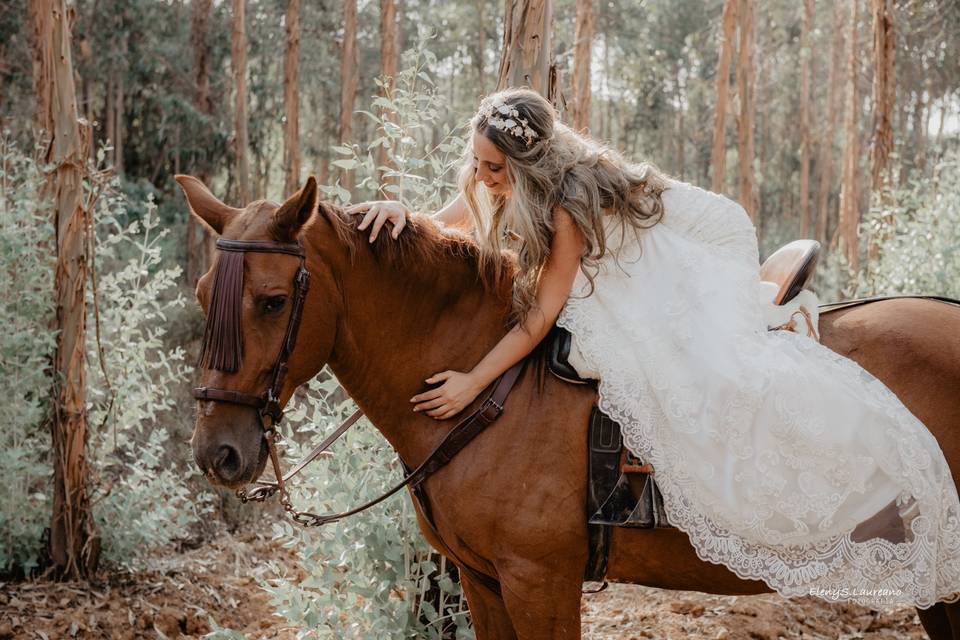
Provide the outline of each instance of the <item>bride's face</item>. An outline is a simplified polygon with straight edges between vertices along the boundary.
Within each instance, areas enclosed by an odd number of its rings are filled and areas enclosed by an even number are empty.
[[[510,186],[505,155],[482,133],[474,132],[472,141],[474,168],[477,180],[484,183],[488,190],[495,194],[510,195]]]

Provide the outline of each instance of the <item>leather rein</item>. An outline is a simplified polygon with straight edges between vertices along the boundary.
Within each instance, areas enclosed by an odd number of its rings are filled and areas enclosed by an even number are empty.
[[[274,481],[258,480],[252,489],[241,488],[236,492],[241,501],[263,501],[276,493],[283,508],[296,523],[309,527],[321,526],[363,511],[379,503],[405,487],[416,488],[428,477],[446,465],[461,450],[502,413],[504,403],[522,370],[525,360],[516,363],[496,380],[491,391],[479,408],[459,421],[420,465],[406,474],[402,481],[378,497],[357,507],[340,513],[318,514],[295,510],[285,485],[358,422],[364,412],[356,411],[286,474],[282,473],[277,449],[278,427],[284,415],[279,399],[288,369],[287,363],[295,347],[309,285],[310,274],[306,267],[306,254],[301,244],[267,241],[242,241],[218,239],[215,246],[222,251],[241,252],[278,253],[299,257],[300,264],[294,279],[293,303],[281,348],[272,370],[269,387],[260,395],[219,388],[195,387],[192,395],[199,401],[210,401],[247,406],[257,410],[275,477]]]

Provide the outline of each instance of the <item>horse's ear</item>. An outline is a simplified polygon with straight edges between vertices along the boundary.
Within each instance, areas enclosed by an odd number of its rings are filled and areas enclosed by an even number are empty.
[[[214,196],[204,184],[197,178],[186,175],[176,175],[175,179],[183,190],[192,212],[212,228],[217,234],[221,234],[227,223],[234,217],[240,214],[243,210],[228,206]]]
[[[271,226],[273,234],[279,241],[294,241],[302,227],[317,209],[318,188],[316,179],[311,175],[304,186],[292,196],[275,212],[273,222]]]

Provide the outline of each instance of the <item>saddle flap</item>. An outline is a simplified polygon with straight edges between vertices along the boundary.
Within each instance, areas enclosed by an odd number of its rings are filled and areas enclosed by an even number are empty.
[[[552,374],[563,381],[575,384],[595,384],[597,376],[586,371],[587,368],[573,341],[572,336],[568,330],[555,324],[545,339],[547,343],[547,362],[548,368]]]
[[[651,466],[637,459],[624,447],[619,425],[594,405],[590,420],[588,437],[589,456],[587,508],[588,524],[593,525],[616,526],[640,528],[669,527],[663,505],[663,499],[654,479]]]

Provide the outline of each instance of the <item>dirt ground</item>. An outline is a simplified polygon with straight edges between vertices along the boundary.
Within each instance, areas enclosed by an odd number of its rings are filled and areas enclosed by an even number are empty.
[[[178,553],[174,548],[149,560],[150,570],[133,573],[114,573],[89,583],[34,581],[0,584],[0,640],[27,638],[50,640],[65,638],[130,640],[134,639],[201,638],[219,626],[242,632],[248,638],[296,639],[296,632],[274,615],[267,595],[258,585],[258,578],[269,573],[265,563],[270,559],[296,566],[295,554],[254,535],[242,538],[222,535],[198,548]]]
[[[223,536],[199,548],[180,552],[173,549],[152,559],[150,570],[104,577],[89,584],[40,581],[0,583],[0,640],[27,638],[134,639],[201,638],[218,626],[237,630],[251,640],[261,638],[295,640],[297,631],[274,613],[267,596],[258,586],[258,579],[267,575],[266,561],[270,558],[295,568],[295,554],[264,538]],[[848,639],[927,638],[913,610],[900,608],[879,614],[858,606],[828,603],[812,598],[788,600],[771,595],[743,597],[711,596],[689,592],[674,592],[629,585],[612,585],[605,592],[584,596],[582,606],[584,639],[623,639],[774,640],[780,638],[817,639]]]
[[[790,600],[774,595],[746,596],[712,596],[694,592],[668,591],[630,585],[613,585],[601,594],[583,596],[583,637],[597,640],[620,639],[627,640],[648,638],[667,639],[689,638],[718,640],[835,639],[927,639],[913,608],[901,608],[879,613],[860,606],[830,603],[811,597]]]

